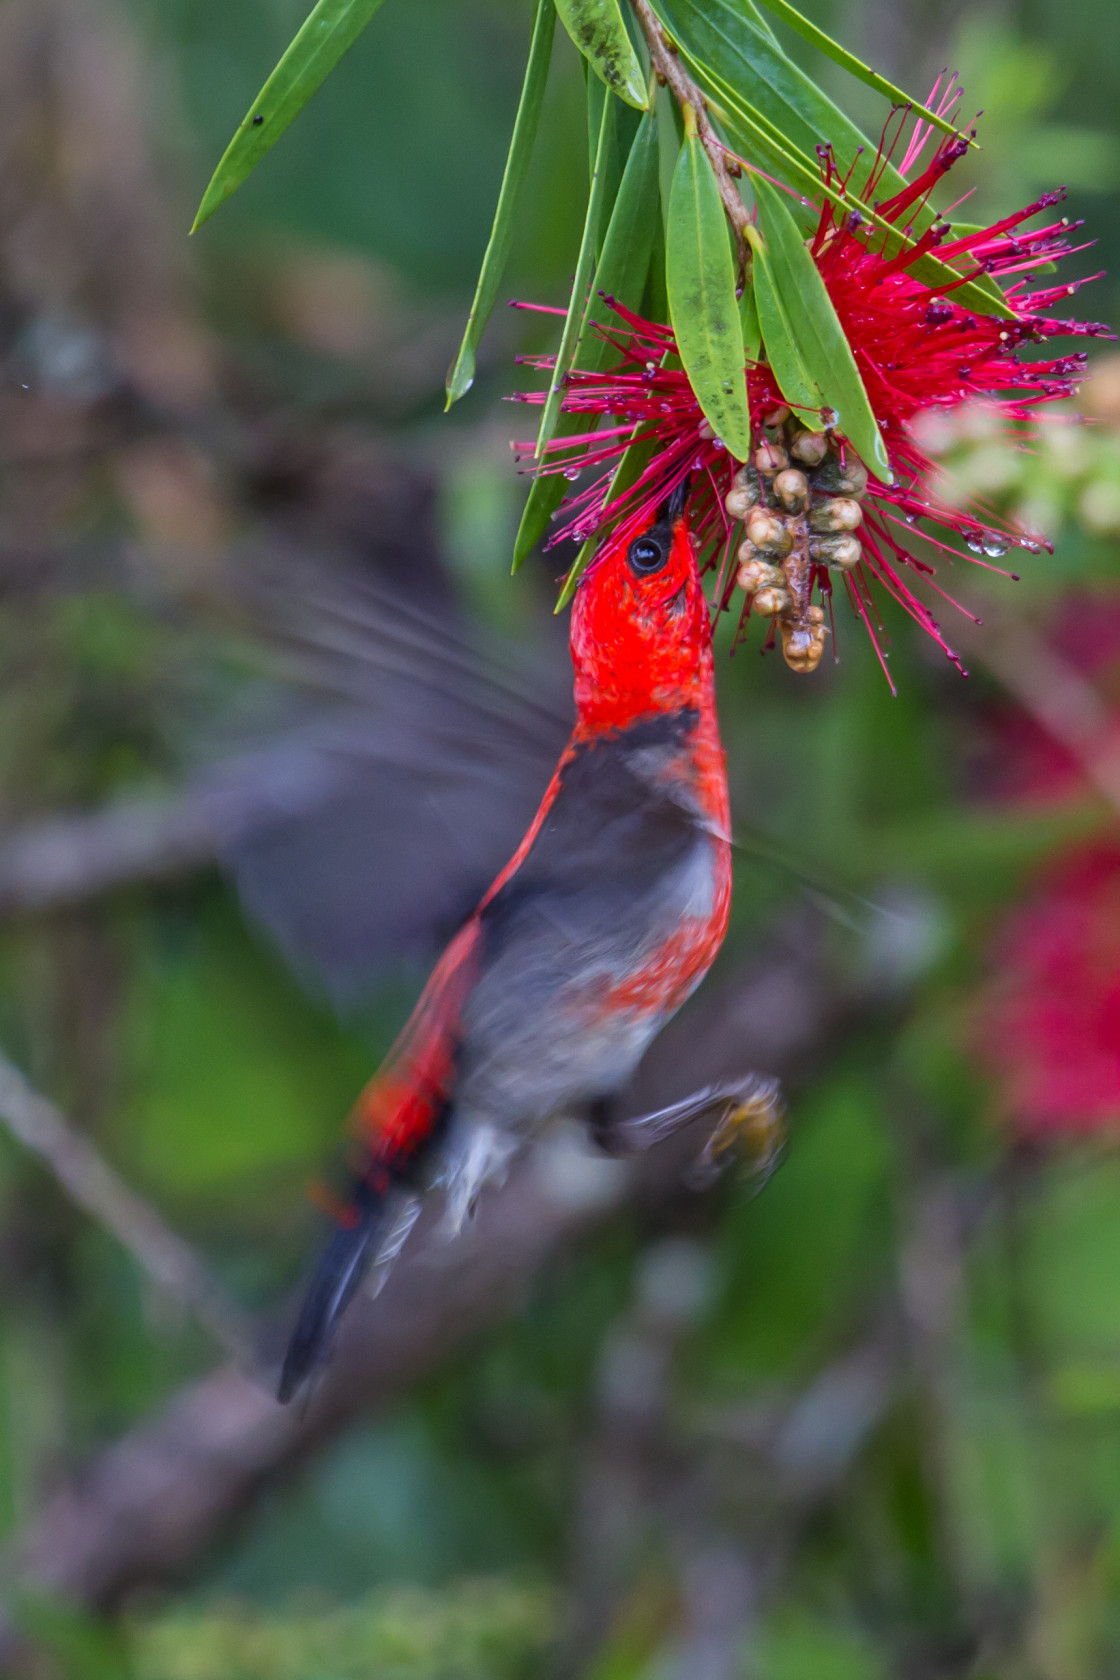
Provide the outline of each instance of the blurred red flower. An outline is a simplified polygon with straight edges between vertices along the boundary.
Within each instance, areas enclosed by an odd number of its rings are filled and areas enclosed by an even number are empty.
[[[975,1027],[977,1050],[997,1079],[1006,1116],[1018,1135],[1035,1141],[1056,1136],[1084,1136],[1120,1126],[1120,843],[1098,841],[1062,855],[1046,872],[1032,901],[1007,917],[994,950],[996,976],[980,1005]]]

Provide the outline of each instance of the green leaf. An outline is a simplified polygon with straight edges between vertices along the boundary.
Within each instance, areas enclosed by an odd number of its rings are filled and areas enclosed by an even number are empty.
[[[630,41],[617,0],[555,0],[556,9],[573,42],[608,89],[628,104],[642,110],[646,109],[648,103],[641,64]]]
[[[609,321],[612,313],[603,293],[635,310],[640,304],[659,220],[658,213],[659,184],[658,173],[659,147],[656,116],[652,109],[643,114],[628,157],[606,231],[586,324]],[[596,341],[609,356],[611,348],[596,336]],[[581,365],[592,365],[585,357]]]
[[[954,125],[929,108],[915,101],[902,90],[872,70],[806,18],[785,0],[761,0],[761,3],[820,51],[855,77],[884,96],[895,106],[910,106],[914,113],[930,122],[947,134],[956,134]]]
[[[737,0],[656,0],[655,9],[700,80],[718,78],[739,102],[762,114],[785,146],[801,154],[817,182],[821,175],[815,147],[824,143],[832,145],[841,173],[851,171],[849,191],[859,195],[876,165],[877,149],[839,107],[791,60]],[[879,160],[882,170],[877,195],[886,198],[904,185],[896,170]],[[748,161],[764,162],[750,152]]]
[[[613,101],[608,98],[604,101],[592,176],[580,247],[561,339],[552,373],[536,442],[536,454],[539,460],[555,430],[560,411],[564,381],[580,347],[587,315],[590,282],[595,261],[606,181],[604,164],[611,141]]]
[[[794,337],[810,380],[823,392],[825,403],[836,412],[838,429],[849,439],[866,464],[886,483],[894,480],[887,452],[854,356],[817,266],[778,190],[758,174],[752,180],[773,281],[779,296],[789,300]]]
[[[201,226],[247,177],[283,133],[380,8],[382,0],[319,0],[279,61],[231,140],[205,191],[191,231]]]
[[[761,353],[761,331],[757,300],[753,283],[748,281],[740,301],[740,319],[746,360],[757,363]]]
[[[588,371],[603,367],[615,351],[598,333],[585,331],[590,323],[607,321],[611,312],[600,294],[604,293],[631,308],[640,307],[655,237],[659,231],[658,200],[658,138],[656,116],[652,109],[643,115],[627,161],[604,239],[575,361]],[[561,472],[536,477],[530,491],[515,540],[513,570],[517,570],[542,536],[568,485]],[[552,436],[571,434],[587,429],[592,417],[560,415]]]
[[[666,271],[670,317],[681,359],[705,417],[736,460],[746,460],[750,452],[750,422],[746,390],[744,349],[735,288],[736,278],[726,219],[715,179],[700,140],[693,136],[684,143],[674,176],[668,214]]]
[[[878,159],[878,150],[797,66],[789,60],[741,0],[656,0],[655,8],[702,87],[726,109],[713,111],[749,161],[781,175],[813,201],[828,196],[846,214],[867,187],[871,172],[878,167],[874,196],[881,199],[899,192],[906,184],[893,166]],[[979,276],[954,291],[954,300],[980,312],[1011,315],[999,286],[988,276]],[[816,145],[830,143],[841,171],[849,176],[846,198],[823,187]],[[911,272],[933,286],[959,283],[959,276],[931,254],[919,260]],[[861,202],[866,218],[885,235],[890,251],[903,249],[914,242]],[[928,205],[908,211],[906,225],[919,235],[936,217],[935,207]]]
[[[699,80],[708,82],[714,95],[712,111],[734,140],[758,163],[783,176],[806,197],[806,201],[828,199],[843,216],[851,212],[853,201],[822,182],[818,169],[808,159],[789,148],[773,125],[759,112],[747,107],[721,78],[694,65]],[[979,312],[1013,318],[1013,313],[996,283],[986,274],[962,283],[958,272],[929,253],[916,259],[908,271],[931,287],[952,287],[954,301]],[[916,242],[907,232],[884,219],[865,201],[860,201],[860,209],[870,229],[882,235],[884,249],[889,255],[912,249]]]
[[[538,0],[526,71],[493,223],[462,343],[446,379],[447,410],[470,389],[475,375],[476,352],[496,299],[510,250],[518,202],[525,181],[542,110],[555,28],[555,11],[552,0]]]
[[[748,229],[753,255],[753,279],[762,342],[773,374],[782,395],[809,430],[823,430],[819,410],[827,405],[824,392],[814,381],[804,362],[793,324],[786,309],[782,290],[776,280],[765,241],[756,229]]]
[[[613,204],[619,188],[623,169],[638,128],[644,114],[617,100],[612,109],[610,138],[603,164],[604,176],[603,199],[604,207]],[[610,97],[600,80],[588,72],[586,80],[587,105],[589,181],[596,166],[597,145],[604,101]],[[596,258],[600,257],[606,228],[605,217],[600,217]]]

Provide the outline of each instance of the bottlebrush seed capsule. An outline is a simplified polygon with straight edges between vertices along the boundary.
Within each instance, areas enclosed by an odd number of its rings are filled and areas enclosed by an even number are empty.
[[[789,458],[785,449],[778,444],[765,441],[756,450],[754,459],[756,468],[760,471],[768,474],[782,471],[789,466]]]
[[[757,472],[753,466],[745,465],[735,473],[731,488],[725,499],[725,508],[730,518],[740,520],[745,519],[751,508],[762,499],[762,486]]]
[[[783,587],[773,586],[761,590],[753,597],[753,612],[766,618],[776,616],[788,610],[792,604],[792,597],[789,591]]]
[[[817,564],[845,570],[849,570],[859,563],[862,554],[861,545],[855,536],[849,534],[810,538],[809,549],[810,557]]]
[[[820,491],[847,496],[862,497],[867,487],[868,476],[865,467],[849,450],[846,459],[842,464],[838,455],[830,454],[811,475],[813,488]]]
[[[815,533],[849,532],[858,529],[863,520],[863,512],[859,501],[849,497],[832,497],[817,503],[809,512],[809,528]]]
[[[760,557],[752,545],[744,544],[739,549],[740,564],[737,575],[737,583],[747,594],[753,594],[762,589],[774,587],[784,587],[785,582],[784,575],[780,568],[770,565]]]
[[[757,506],[751,510],[747,523],[747,538],[763,553],[780,557],[788,553],[792,546],[792,538],[784,521],[777,515],[761,507]]]
[[[785,404],[780,404],[774,409],[762,416],[762,425],[768,428],[773,428],[782,425],[790,416],[790,408]]]
[[[829,452],[829,442],[824,434],[805,431],[800,433],[791,446],[792,455],[808,467],[818,467]]]
[[[793,626],[782,623],[781,629],[783,652],[787,665],[798,674],[808,674],[815,670],[819,663],[823,653],[827,631],[822,624],[815,624],[811,627]]]
[[[794,468],[787,468],[777,474],[773,482],[773,489],[779,500],[788,512],[798,514],[804,510],[808,499],[808,480],[803,472]]]

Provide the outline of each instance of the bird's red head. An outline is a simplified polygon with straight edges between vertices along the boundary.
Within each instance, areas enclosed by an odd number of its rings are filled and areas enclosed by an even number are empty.
[[[624,728],[644,717],[685,708],[706,710],[712,699],[711,618],[699,577],[688,525],[686,481],[654,514],[622,523],[604,543],[581,580],[573,605],[570,635],[579,730],[597,731]]]

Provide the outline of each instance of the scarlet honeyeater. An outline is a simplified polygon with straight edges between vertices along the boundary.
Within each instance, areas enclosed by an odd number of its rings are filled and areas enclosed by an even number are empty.
[[[729,913],[731,874],[727,781],[715,710],[710,614],[699,580],[682,485],[659,509],[618,527],[585,574],[573,604],[570,635],[576,709],[575,728],[523,841],[438,962],[402,1035],[353,1111],[350,1190],[305,1301],[284,1362],[279,1393],[286,1400],[320,1360],[341,1315],[372,1259],[393,1242],[402,1212],[431,1184],[444,1184],[454,1225],[527,1134],[556,1113],[594,1112],[625,1086],[649,1042],[704,977],[722,943]]]

